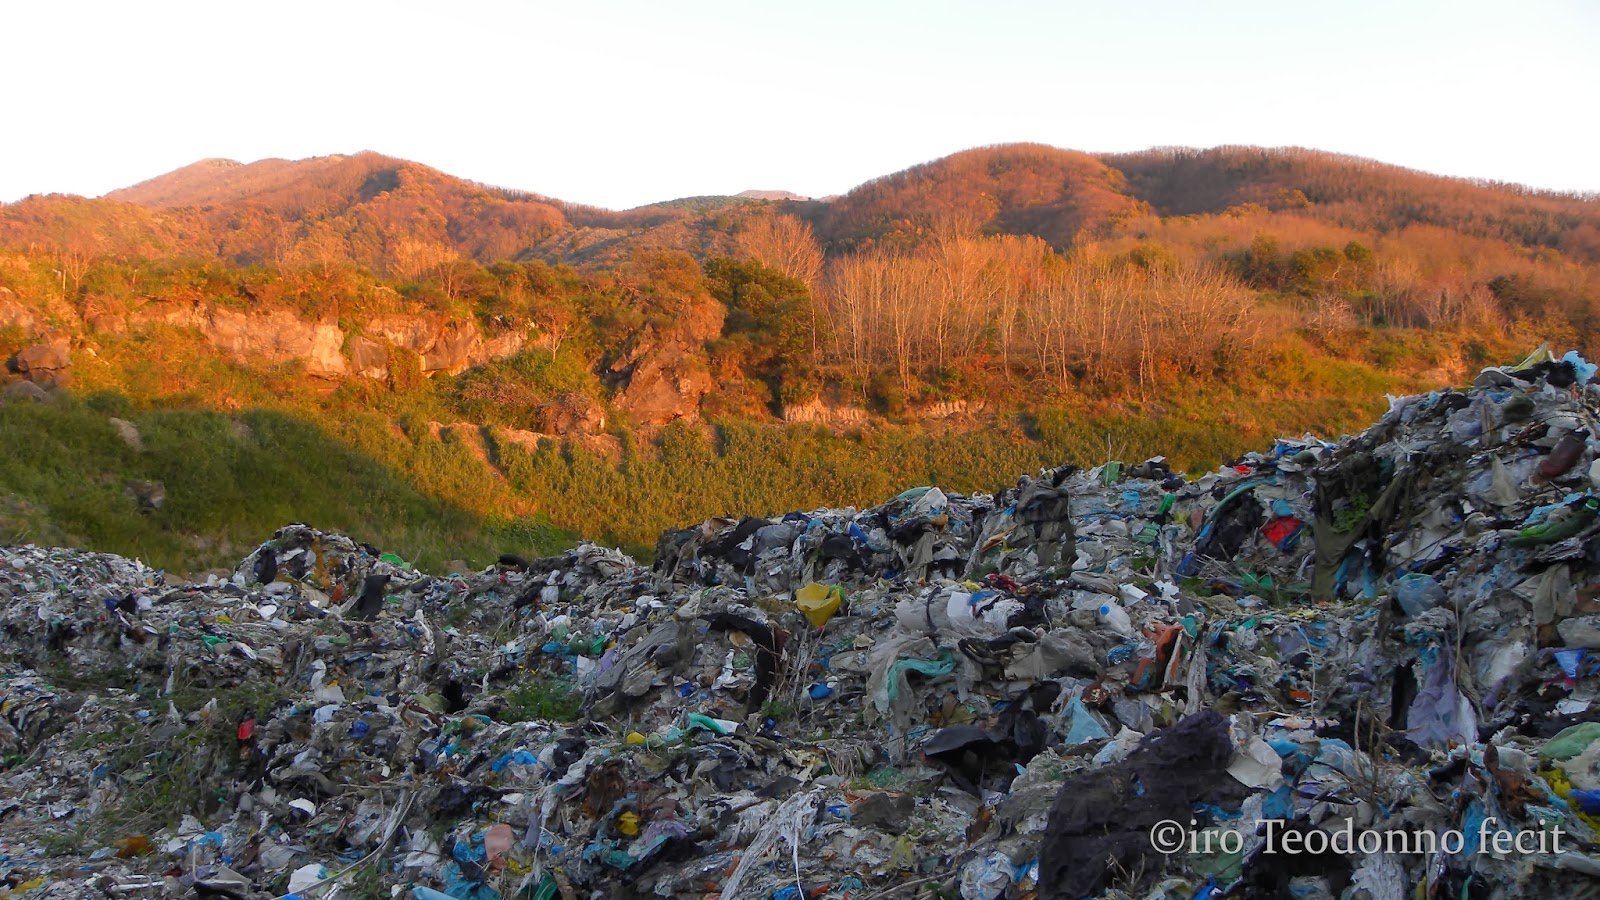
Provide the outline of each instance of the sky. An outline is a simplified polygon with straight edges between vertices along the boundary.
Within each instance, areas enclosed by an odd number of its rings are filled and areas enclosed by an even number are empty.
[[[1436,173],[1508,181],[1557,190],[1599,191],[1600,3],[1584,0],[1293,3],[1215,0],[906,2],[707,2],[680,0],[527,2],[298,0],[108,3],[0,2],[0,79],[12,88],[0,106],[8,126],[0,138],[0,203],[50,191],[96,196],[204,158],[297,158],[371,150],[421,162],[457,176],[598,206],[624,208],[677,197],[766,189],[819,197],[968,147],[1025,140],[1099,153],[1159,146],[1301,146],[1356,155]]]

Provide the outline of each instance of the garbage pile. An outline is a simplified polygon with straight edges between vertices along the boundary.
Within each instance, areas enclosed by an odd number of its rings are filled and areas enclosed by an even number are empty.
[[[1586,360],[1541,352],[1518,366],[1486,370],[1470,389],[1399,398],[1367,432],[1338,441],[1282,440],[1191,481],[1156,460],[1045,470],[992,497],[918,487],[876,507],[713,521],[662,536],[653,567],[589,543],[552,558],[505,557],[488,570],[436,578],[352,539],[299,524],[283,528],[225,579],[179,584],[131,560],[30,546],[0,548],[0,897],[774,898],[1405,897],[1580,896],[1600,877],[1600,383]]]

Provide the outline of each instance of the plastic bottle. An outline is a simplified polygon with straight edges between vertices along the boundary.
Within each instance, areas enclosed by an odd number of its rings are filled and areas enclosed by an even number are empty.
[[[1556,478],[1564,474],[1572,468],[1582,454],[1588,437],[1587,433],[1581,430],[1569,432],[1562,436],[1550,452],[1539,464],[1537,469],[1539,478],[1545,480]]]
[[[1558,542],[1581,532],[1600,515],[1600,501],[1593,497],[1587,497],[1581,505],[1571,509],[1570,513],[1562,518],[1556,518],[1554,512],[1538,525],[1521,530],[1518,534],[1510,539],[1509,543],[1514,546],[1528,546]]]
[[[1098,611],[1101,620],[1114,631],[1123,636],[1131,636],[1133,632],[1131,621],[1127,612],[1117,603],[1109,602],[1102,605]]]
[[[550,635],[553,640],[559,642],[565,642],[569,636],[570,632],[571,621],[569,616],[563,614],[549,621]]]

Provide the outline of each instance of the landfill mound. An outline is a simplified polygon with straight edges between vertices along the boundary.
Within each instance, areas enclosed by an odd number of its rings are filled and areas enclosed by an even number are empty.
[[[0,725],[0,895],[37,897],[832,898],[1516,897],[1595,894],[1600,870],[1600,539],[1594,366],[1541,352],[1518,366],[1486,370],[1470,389],[1399,398],[1369,431],[1335,442],[1287,440],[1191,481],[1158,460],[1041,472],[994,497],[917,488],[876,507],[713,521],[662,536],[653,568],[589,543],[543,560],[508,556],[484,572],[432,578],[371,547],[297,523],[279,531],[224,580],[178,584],[132,560],[74,550],[4,547],[0,578],[4,704]]]

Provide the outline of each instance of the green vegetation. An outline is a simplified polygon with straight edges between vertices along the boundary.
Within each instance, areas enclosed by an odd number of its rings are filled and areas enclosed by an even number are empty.
[[[613,214],[470,184],[418,165],[369,154],[234,171],[223,192],[208,166],[191,167],[101,200],[43,196],[0,207],[0,322],[0,357],[54,334],[69,340],[75,391],[43,405],[0,405],[0,539],[109,549],[183,572],[230,564],[290,520],[346,532],[430,569],[485,564],[502,552],[545,554],[584,536],[648,555],[660,531],[716,516],[876,503],[916,484],[990,492],[1039,467],[1161,455],[1195,473],[1287,434],[1336,435],[1366,426],[1383,408],[1382,396],[1457,384],[1481,366],[1519,358],[1542,341],[1588,353],[1600,304],[1600,224],[1592,201],[1443,179],[1324,154],[1230,148],[1099,157],[1031,145],[971,150],[871,182],[830,203],[688,201]],[[310,376],[313,322],[339,328],[345,362],[386,368],[385,377]],[[133,423],[141,446],[125,443],[110,417]]]
[[[1365,426],[1383,403],[1334,397],[1276,398],[1212,388],[1145,404],[1111,403],[1045,410],[978,430],[915,425],[871,428],[840,435],[815,426],[775,426],[731,419],[704,428],[674,422],[648,441],[624,440],[621,459],[549,440],[532,449],[508,444],[483,457],[462,442],[418,426],[397,428],[383,412],[251,410],[236,413],[135,407],[119,394],[0,406],[0,430],[15,437],[13,452],[0,458],[0,540],[88,546],[138,556],[155,565],[184,570],[231,564],[278,527],[293,520],[344,531],[436,571],[452,558],[483,566],[502,551],[551,553],[579,533],[646,553],[660,531],[715,515],[777,512],[834,504],[872,505],[914,484],[936,483],[956,491],[996,491],[1022,473],[1068,461],[1092,466],[1110,457],[1134,460],[1164,452],[1175,465],[1199,471],[1246,450],[1264,447],[1279,433],[1335,434]],[[1365,399],[1397,385],[1364,365],[1329,363],[1327,377],[1365,389]],[[162,508],[145,514],[124,488],[131,479],[160,480],[167,488]],[[452,387],[442,381],[396,407],[399,423],[414,423]],[[124,444],[108,421],[113,414],[132,422],[141,431],[142,451]]]
[[[135,409],[120,395],[97,394],[88,398],[61,397],[49,404],[0,404],[0,432],[8,436],[8,452],[0,455],[0,541],[80,546],[138,556],[153,565],[189,571],[232,564],[281,526],[294,520],[349,533],[433,570],[462,555],[483,563],[506,548],[547,553],[570,543],[570,537],[533,518],[509,518],[472,512],[421,489],[397,471],[350,447],[314,424],[274,410],[258,409],[231,415],[201,410]],[[426,452],[403,454],[412,471],[434,474],[465,495],[483,472],[469,472],[463,459],[440,446]],[[134,479],[162,481],[167,488],[161,508],[143,514],[126,487]],[[142,451],[125,444],[108,420],[112,414],[130,420],[141,432]]]
[[[75,356],[76,391],[43,405],[0,405],[0,431],[12,439],[0,463],[0,541],[75,545],[121,553],[181,572],[231,564],[290,520],[343,531],[435,571],[458,559],[480,567],[502,552],[548,553],[583,535],[647,557],[659,532],[718,515],[767,514],[826,505],[869,506],[913,485],[933,483],[958,491],[993,491],[1040,467],[1164,455],[1178,468],[1199,472],[1284,434],[1336,435],[1363,427],[1383,410],[1382,394],[1442,386],[1425,375],[1520,356],[1527,346],[1516,337],[1365,326],[1315,334],[1288,333],[1259,348],[1225,378],[1170,373],[1135,389],[1100,380],[1093,399],[1036,381],[1010,381],[983,370],[950,370],[909,398],[891,377],[867,389],[882,416],[843,430],[772,423],[769,408],[829,382],[811,350],[803,284],[753,263],[712,262],[703,285],[728,311],[721,335],[709,348],[719,375],[706,422],[635,430],[603,377],[608,346],[624,346],[639,329],[669,328],[702,284],[691,260],[669,255],[645,259],[609,287],[540,265],[495,267],[507,295],[526,298],[503,313],[556,322],[554,310],[567,309],[563,340],[451,376],[421,377],[415,354],[392,353],[390,379],[310,380],[300,363],[248,367],[220,355],[194,330],[164,325],[93,336],[93,353]],[[910,404],[931,400],[953,383],[988,405],[980,420],[918,421]],[[129,482],[164,484],[163,504],[141,510]],[[110,417],[133,423],[141,448],[123,442]],[[594,429],[605,422],[596,439],[527,438],[527,431],[557,436]],[[739,405],[739,371],[752,378],[756,403]],[[204,268],[178,279],[218,287]],[[834,383],[832,400],[860,403]],[[551,291],[568,306],[542,304]]]
[[[107,690],[107,680],[130,684],[130,689],[155,715],[142,722],[127,716],[97,733],[77,736],[69,744],[74,751],[92,751],[117,786],[116,799],[68,834],[58,836],[52,850],[63,854],[177,825],[185,814],[209,815],[228,801],[227,790],[244,761],[237,738],[238,723],[248,714],[262,715],[288,698],[275,681],[253,679],[237,686],[209,688],[179,676],[170,695],[162,693],[164,679],[136,686],[126,671],[85,672],[57,662],[42,666],[51,684],[76,690]],[[175,722],[164,713],[170,705],[183,719]]]
[[[568,682],[545,677],[536,677],[519,685],[505,694],[506,705],[498,717],[500,721],[508,723],[536,721],[572,722],[579,718],[583,700],[582,695]]]
[[[735,409],[702,424],[673,423],[647,435],[636,432],[610,402],[588,361],[620,320],[610,313],[592,320],[554,351],[535,348],[453,378],[351,379],[332,385],[307,378],[299,364],[250,368],[220,357],[193,331],[167,326],[95,337],[97,352],[74,365],[80,392],[45,404],[0,405],[0,431],[11,437],[11,452],[0,459],[0,540],[83,546],[137,556],[154,565],[186,571],[231,564],[278,527],[293,520],[346,532],[436,571],[455,559],[480,567],[502,552],[550,553],[582,535],[647,555],[659,532],[716,515],[763,514],[828,505],[871,505],[913,485],[933,483],[958,491],[993,491],[1040,467],[1164,455],[1178,468],[1199,472],[1284,434],[1336,435],[1366,426],[1381,410],[1383,393],[1438,387],[1413,373],[1520,356],[1516,339],[1385,328],[1279,339],[1226,381],[1179,377],[1134,397],[1112,393],[1098,401],[1015,384],[984,426],[881,420],[844,431],[750,419]],[[769,403],[791,383],[811,383],[790,361],[808,358],[791,298],[804,287],[755,265],[712,265],[712,288],[729,299],[731,326],[717,347],[776,381]],[[507,428],[562,434],[592,414],[609,421],[611,445],[559,440],[511,441]],[[163,483],[166,497],[159,509],[142,511],[128,487],[135,480]],[[682,271],[657,268],[659,304],[692,290]],[[774,326],[796,346],[777,356],[760,356],[754,339]],[[129,420],[140,433],[141,450],[124,443],[109,419]],[[629,315],[657,316],[643,303]],[[906,415],[903,396],[888,413]]]
[[[706,280],[709,293],[728,309],[722,339],[713,345],[712,352],[726,359],[726,364],[755,376],[768,385],[776,408],[814,396],[818,372],[811,294],[805,283],[755,262],[719,258],[706,263]]]

